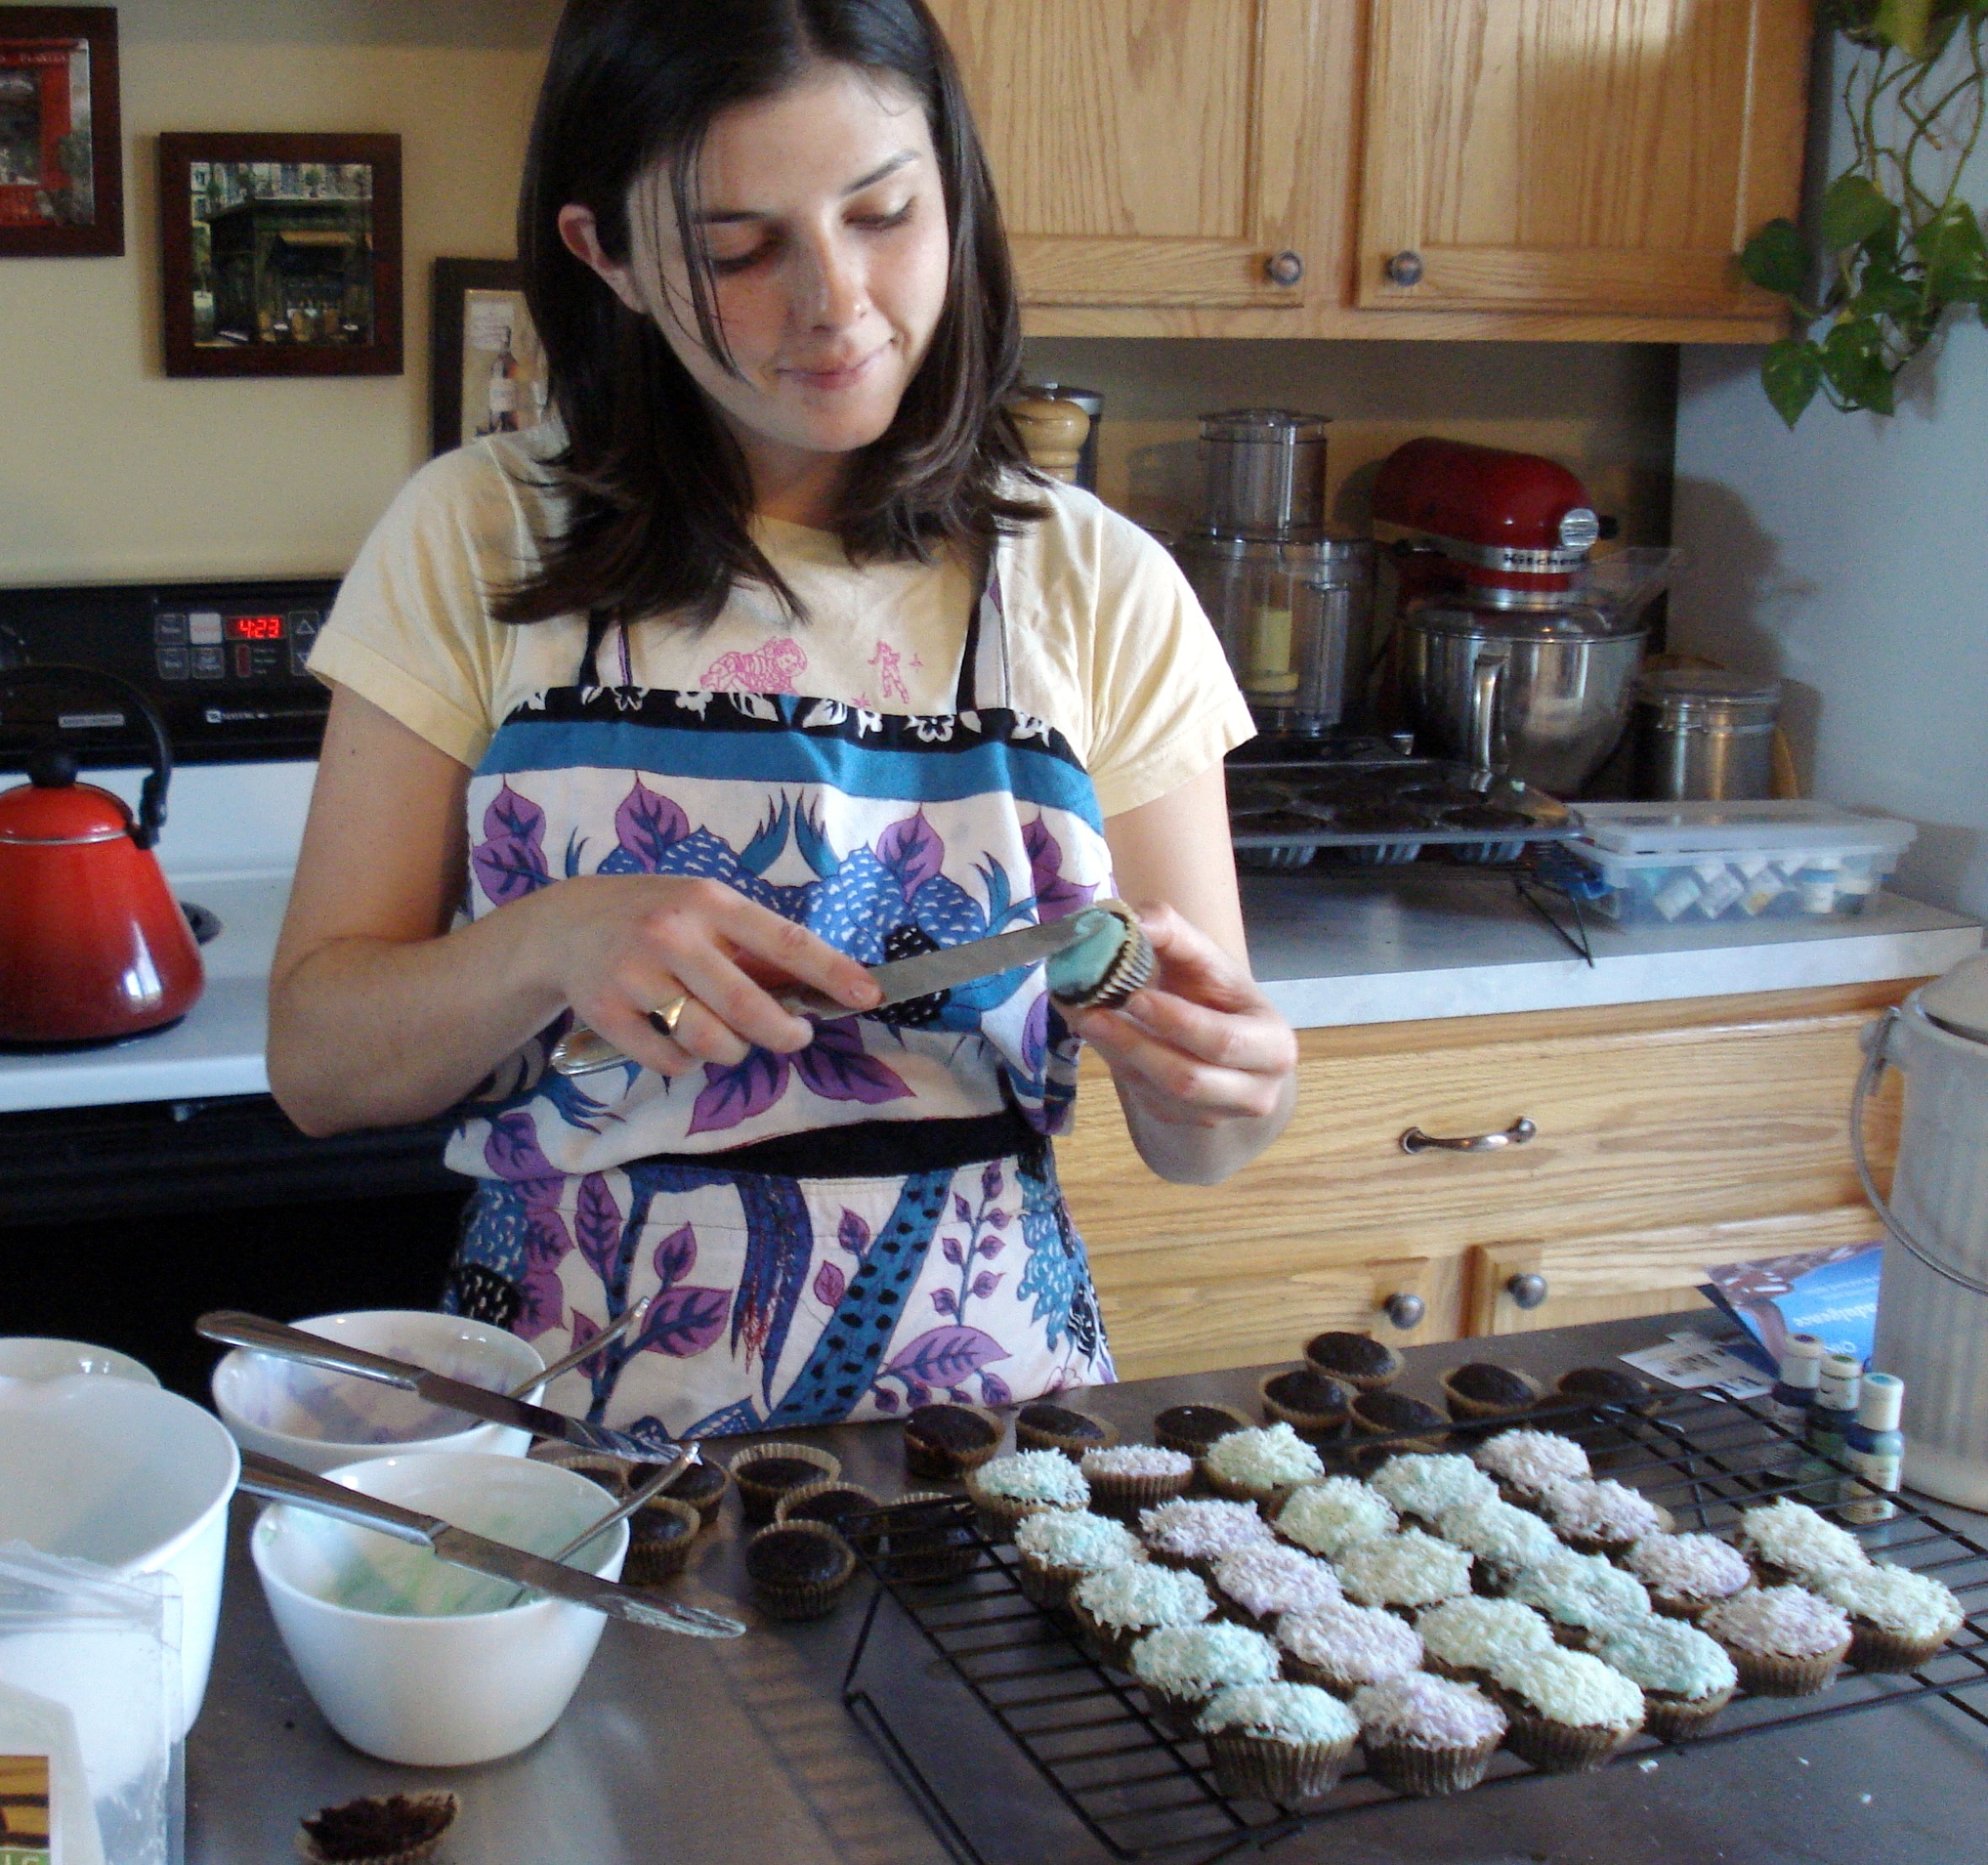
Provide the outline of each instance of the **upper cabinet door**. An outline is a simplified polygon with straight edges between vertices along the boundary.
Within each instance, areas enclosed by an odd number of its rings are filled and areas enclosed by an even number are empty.
[[[1373,0],[1356,304],[1369,309],[1547,311],[1713,317],[1759,316],[1779,307],[1739,278],[1734,257],[1760,223],[1796,209],[1799,185],[1810,9],[1805,0]]]
[[[1313,0],[937,0],[933,8],[957,56],[998,188],[1026,304],[1044,306],[1298,308],[1304,302],[1309,256],[1297,250],[1307,178]]]

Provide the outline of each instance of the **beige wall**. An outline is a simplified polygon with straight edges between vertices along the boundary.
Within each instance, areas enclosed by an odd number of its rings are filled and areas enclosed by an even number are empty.
[[[337,572],[426,448],[428,289],[434,256],[506,256],[527,122],[557,0],[126,0],[120,8],[128,234],[123,259],[0,261],[0,582],[17,583],[187,575]],[[1668,522],[1675,353],[1646,346],[1066,340],[1032,342],[1031,369],[1085,382],[1107,394],[1103,491],[1135,516],[1163,526],[1190,522],[1199,503],[1193,415],[1211,408],[1269,403],[1332,413],[1333,516],[1358,524],[1373,464],[1402,439],[1427,431],[1549,451],[1584,473],[1602,509],[1622,512],[1633,537],[1662,536]],[[165,129],[393,131],[403,137],[407,366],[403,377],[249,381],[166,380],[158,360],[155,135]]]
[[[116,259],[0,260],[0,579],[13,584],[164,575],[337,572],[426,447],[428,296],[431,258],[507,256],[528,118],[556,7],[547,0],[124,0],[119,9],[127,225],[126,255]],[[156,133],[162,130],[393,131],[403,138],[406,373],[400,377],[251,380],[167,380],[159,363]]]

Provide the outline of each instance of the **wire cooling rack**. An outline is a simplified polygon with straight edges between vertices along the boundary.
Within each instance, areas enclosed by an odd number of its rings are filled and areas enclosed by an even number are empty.
[[[1137,1684],[1084,1656],[1068,1627],[1020,1591],[1016,1553],[980,1534],[971,1504],[959,1499],[885,1508],[843,1524],[876,1583],[844,1676],[843,1701],[951,1853],[966,1865],[984,1865],[983,1856],[863,1675],[885,1602],[915,1627],[950,1674],[997,1725],[1079,1823],[1113,1858],[1206,1861],[1397,1799],[1360,1768],[1350,1769],[1328,1800],[1295,1806],[1228,1799],[1216,1791],[1201,1742],[1172,1739],[1154,1722]],[[1688,1393],[1659,1398],[1644,1412],[1571,1406],[1540,1411],[1526,1420],[1583,1442],[1597,1471],[1637,1489],[1671,1512],[1679,1530],[1726,1531],[1742,1508],[1786,1495],[1820,1506],[1878,1493],[1841,1465],[1817,1458],[1751,1403]],[[1883,1523],[1847,1524],[1874,1557],[1939,1578],[1958,1594],[1968,1616],[1960,1632],[1924,1669],[1910,1674],[1842,1673],[1825,1693],[1800,1699],[1738,1696],[1699,1746],[1931,1698],[1950,1706],[1977,1739],[1988,1732],[1988,1547],[1906,1497]],[[1504,1751],[1477,1793],[1528,1777],[1535,1771]],[[1354,1446],[1323,1446],[1328,1468],[1354,1469]],[[1640,1735],[1615,1761],[1634,1761],[1666,1746]],[[1365,1468],[1389,1451],[1391,1440],[1364,1439],[1358,1450]]]

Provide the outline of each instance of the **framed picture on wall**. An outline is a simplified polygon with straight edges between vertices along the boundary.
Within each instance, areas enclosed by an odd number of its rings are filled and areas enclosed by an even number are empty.
[[[431,326],[432,365],[431,395],[432,453],[442,453],[491,433],[527,429],[544,417],[549,390],[545,360],[524,298],[521,268],[513,261],[438,259],[434,262]]]
[[[158,138],[165,370],[169,376],[397,375],[402,371],[401,141],[396,135],[167,133]]]
[[[116,9],[112,8],[8,7],[0,7],[0,256],[115,256],[124,253],[124,240]]]

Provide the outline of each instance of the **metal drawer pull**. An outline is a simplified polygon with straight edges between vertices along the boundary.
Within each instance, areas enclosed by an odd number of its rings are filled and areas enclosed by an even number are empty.
[[[1421,1296],[1410,1292],[1398,1292],[1389,1295],[1382,1307],[1389,1324],[1401,1332],[1411,1331],[1419,1326],[1425,1315],[1425,1303]]]
[[[1505,1131],[1461,1137],[1439,1137],[1426,1134],[1418,1127],[1412,1127],[1401,1135],[1400,1149],[1412,1155],[1433,1150],[1474,1153],[1496,1151],[1524,1144],[1536,1137],[1538,1129],[1530,1119],[1521,1116]]]
[[[1510,1277],[1505,1284],[1505,1292],[1516,1306],[1528,1311],[1540,1308],[1548,1297],[1549,1290],[1546,1278],[1536,1272],[1521,1272]]]

